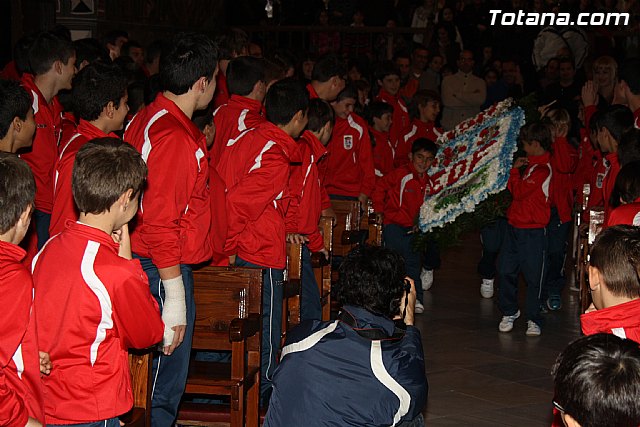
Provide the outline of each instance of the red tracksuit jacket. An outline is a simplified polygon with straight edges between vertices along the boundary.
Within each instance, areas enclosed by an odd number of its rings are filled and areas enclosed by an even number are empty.
[[[394,169],[394,162],[396,151],[396,146],[392,144],[389,136],[389,132],[379,132],[370,126],[369,129],[370,137],[373,144],[373,159],[375,171],[375,174],[378,179],[386,175]]]
[[[323,194],[326,193],[320,179],[317,163],[326,155],[327,151],[318,138],[309,131],[305,131],[298,141],[299,157],[300,162],[292,166],[289,182],[289,186],[292,196],[291,203],[286,214],[286,231],[305,235],[309,238],[308,247],[312,252],[317,252],[325,248],[323,238],[319,231],[319,220],[321,215]]]
[[[147,164],[149,172],[137,217],[136,226],[131,236],[133,252],[149,259],[160,269],[180,264],[196,264],[208,260],[212,254],[208,233],[211,225],[211,210],[208,183],[209,173],[205,137],[176,104],[159,94],[156,100],[136,115],[125,132],[124,140],[132,144],[142,155]]]
[[[384,224],[396,224],[405,227],[411,227],[417,223],[415,221],[424,200],[425,194],[429,193],[432,187],[430,178],[426,173],[420,178],[411,161],[403,166],[397,168],[380,180],[374,192],[373,198],[374,208],[377,212],[382,211],[384,215]]]
[[[82,119],[78,125],[76,133],[63,138],[61,145],[60,154],[55,166],[54,183],[54,197],[51,221],[49,229],[51,236],[60,233],[66,228],[65,223],[69,220],[76,221],[79,215],[74,200],[72,192],[72,176],[73,166],[77,152],[85,143],[95,138],[109,137],[117,137],[114,133],[106,134],[102,131],[87,121]]]
[[[410,119],[406,105],[399,95],[394,96],[390,94],[383,89],[381,89],[375,100],[387,103],[392,106],[394,110],[393,114],[391,127],[389,132],[392,143],[398,145],[401,141],[403,136],[403,130],[409,127]],[[400,159],[397,156],[398,162]]]
[[[607,219],[606,224],[607,227],[622,224],[640,226],[640,197],[632,203],[625,204],[613,209]]]
[[[47,213],[51,213],[53,202],[53,179],[55,163],[58,156],[58,144],[60,140],[62,121],[62,107],[55,96],[48,104],[35,83],[33,75],[26,73],[22,77],[22,84],[32,97],[35,121],[37,129],[34,138],[31,151],[20,155],[30,166],[36,182],[36,193],[35,204],[37,209]]]
[[[529,164],[521,177],[520,169],[512,168],[508,182],[508,188],[512,195],[513,199],[507,211],[508,223],[517,228],[543,228],[547,226],[550,218],[550,214],[552,170],[550,162],[551,155],[547,152],[539,156],[528,156]]]
[[[70,424],[104,420],[123,414],[132,407],[133,402],[127,352],[128,348],[145,348],[161,342],[164,328],[156,301],[150,294],[147,278],[138,261],[121,258],[118,254],[118,245],[102,230],[84,224],[68,221],[66,230],[51,239],[34,260],[33,275],[40,350],[49,353],[54,366],[50,375],[42,378],[45,397],[46,424]],[[63,253],[65,268],[59,268]]]
[[[345,119],[336,117],[331,139],[327,147],[328,153],[326,160],[326,177],[325,186],[328,194],[357,197],[362,193],[371,196],[375,183],[375,176],[371,144],[365,121],[355,114],[351,114]]]
[[[602,188],[603,188],[604,209],[605,213],[605,220],[610,213],[610,197],[613,191],[616,179],[618,174],[620,170],[620,166],[618,157],[617,153],[608,153],[605,155],[605,159],[608,164],[606,167],[607,172],[604,175]]]
[[[227,227],[225,253],[236,254],[244,260],[260,266],[281,269],[286,265],[285,216],[290,196],[288,185],[291,159],[296,155],[297,143],[285,132],[270,122],[264,122],[255,129],[247,133],[224,151],[218,164],[217,171],[226,190],[226,209]]]
[[[262,107],[262,103],[239,95],[232,95],[227,103],[221,106],[214,112],[213,119],[216,131],[214,142],[210,154],[210,164],[212,168],[216,167],[227,144],[237,137],[244,131],[255,127],[266,119],[261,115]]]
[[[34,292],[31,276],[21,262],[26,253],[21,247],[0,240],[0,298],[2,302],[2,309],[0,317],[0,426],[23,427],[30,416],[44,423],[44,411],[40,377],[38,346],[35,313],[32,309]]]
[[[434,142],[436,142],[439,136],[444,132],[442,128],[437,128],[433,122],[426,123],[418,119],[413,119],[408,127],[403,130],[401,139],[398,143],[398,148],[396,156],[396,166],[399,166],[408,162],[408,155],[411,151],[413,142],[420,138],[425,138]]]
[[[213,104],[214,108],[216,108],[227,103],[229,99],[229,93],[227,83],[226,75],[221,71],[219,71],[216,78],[216,89],[213,100]]]
[[[551,156],[552,180],[551,184],[553,191],[551,195],[552,201],[552,205],[557,208],[561,223],[565,223],[572,220],[572,216],[574,201],[574,190],[573,173],[575,172],[578,162],[578,151],[563,137],[558,137],[553,143]]]

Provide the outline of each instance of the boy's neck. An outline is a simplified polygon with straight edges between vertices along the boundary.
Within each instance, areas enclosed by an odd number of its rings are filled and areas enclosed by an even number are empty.
[[[194,112],[196,107],[196,103],[190,95],[191,91],[181,95],[176,95],[168,91],[163,92],[163,94],[167,99],[175,103],[178,108],[190,119],[192,118]]]
[[[0,152],[6,152],[13,153],[15,152],[14,147],[13,148],[14,144],[13,138],[11,138],[10,134],[13,130],[10,128],[6,136],[2,139],[0,139]]]
[[[102,131],[104,134],[108,134],[118,129],[113,129],[109,122],[108,118],[107,118],[102,115],[97,119],[89,122],[91,124],[95,127]]]
[[[79,222],[84,224],[101,230],[105,232],[106,234],[111,235],[115,229],[115,222],[109,212],[98,214],[94,214],[80,213]]]
[[[21,239],[17,239],[17,231],[15,226],[3,234],[0,234],[0,241],[17,245],[20,243]]]
[[[615,296],[610,293],[605,294],[607,295],[603,295],[603,308],[609,308],[614,306],[619,305],[639,299],[640,298],[636,297],[632,298],[623,296]]]
[[[293,128],[293,124],[291,122],[285,125],[276,125],[277,127],[283,131],[292,138],[297,138],[298,136],[294,130]]]
[[[58,91],[56,85],[55,79],[51,75],[54,71],[50,70],[50,71],[44,74],[36,75],[34,77],[34,83],[45,99],[47,104],[51,103],[52,99],[56,96]]]

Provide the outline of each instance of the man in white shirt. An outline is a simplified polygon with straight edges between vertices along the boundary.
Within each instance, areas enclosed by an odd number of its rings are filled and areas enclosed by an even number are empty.
[[[474,63],[473,53],[468,50],[463,50],[460,54],[457,64],[458,68],[458,72],[452,75],[445,77],[442,83],[442,92],[443,114],[441,123],[446,130],[450,130],[458,124],[463,121],[474,116],[480,112],[480,108],[486,97],[486,84],[484,80],[472,74]]]

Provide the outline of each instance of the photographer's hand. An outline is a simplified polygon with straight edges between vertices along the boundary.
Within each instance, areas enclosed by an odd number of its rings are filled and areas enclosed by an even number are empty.
[[[416,300],[416,290],[414,281],[411,278],[407,277],[405,278],[411,285],[411,291],[406,299],[406,291],[401,300],[400,309],[401,314],[406,310],[404,321],[406,325],[414,325],[414,312]],[[405,308],[405,301],[407,301],[407,304]]]

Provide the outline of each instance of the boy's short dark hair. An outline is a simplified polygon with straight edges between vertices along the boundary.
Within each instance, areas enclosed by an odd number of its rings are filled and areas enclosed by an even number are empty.
[[[618,200],[622,200],[623,203],[632,203],[640,197],[640,159],[626,164],[626,165],[621,168],[616,178],[613,194],[617,196]],[[619,203],[614,206],[615,208],[621,204]]]
[[[628,225],[617,225],[603,230],[596,238],[590,251],[590,265],[600,272],[608,290],[614,295],[619,297],[636,298],[640,297],[640,228]]]
[[[109,53],[97,39],[91,38],[86,38],[74,41],[73,44],[76,54],[76,62],[78,69],[84,60],[85,61],[90,64],[99,61],[106,63],[110,63],[111,61]]]
[[[422,107],[426,106],[430,102],[436,102],[441,103],[440,96],[435,91],[429,90],[418,90],[414,95],[409,106],[409,113],[411,118],[419,118],[420,112],[418,107]]]
[[[539,142],[541,146],[545,151],[549,151],[553,141],[551,131],[549,125],[541,122],[534,122],[524,126],[521,130],[520,135],[522,141],[530,143],[534,141]]]
[[[147,166],[139,153],[130,145],[117,138],[106,137],[93,139],[81,147],[76,156],[73,169],[72,182],[72,187],[74,199],[78,208],[81,213],[100,214],[108,211],[121,195],[129,189],[133,189],[132,199],[142,191],[147,174]]]
[[[345,258],[339,268],[339,278],[334,288],[338,301],[343,305],[352,305],[361,307],[371,312],[388,318],[392,318],[399,313],[400,301],[404,293],[405,263],[403,259],[398,253],[387,248],[364,245],[352,250]]]
[[[633,114],[628,107],[621,105],[612,105],[603,110],[601,115],[591,119],[591,120],[595,122],[596,130],[607,129],[615,141],[619,143],[624,133],[633,127],[634,123],[634,119]]]
[[[162,88],[176,95],[186,94],[192,86],[203,76],[208,79],[212,78],[218,64],[218,49],[212,40],[205,35],[193,33],[181,33],[174,37],[167,49],[166,53],[161,56],[160,65],[160,76]]]
[[[380,101],[373,101],[367,106],[366,111],[366,117],[369,124],[373,126],[373,119],[376,118],[380,119],[383,115],[388,113],[393,114],[394,109],[390,104]]]
[[[319,58],[314,65],[311,78],[313,81],[326,82],[335,76],[342,78],[346,75],[346,68],[343,61],[335,54],[326,54]]]
[[[277,125],[285,125],[289,123],[297,112],[301,111],[306,115],[309,104],[309,96],[307,91],[300,81],[292,77],[277,81],[271,86],[266,94],[265,101],[266,116],[267,120]]]
[[[256,83],[260,81],[266,81],[265,72],[265,60],[249,56],[241,56],[231,60],[228,65],[226,77],[229,93],[242,96],[246,96],[251,93]]]
[[[103,39],[105,47],[108,44],[116,45],[117,41],[117,39],[121,37],[127,39],[128,41],[129,37],[129,35],[127,31],[121,30],[115,29],[117,30],[112,30],[107,33],[106,34]]]
[[[354,84],[352,83],[347,83],[344,88],[337,96],[335,100],[335,102],[339,102],[346,99],[353,99],[357,101],[358,99],[358,93],[356,88]]]
[[[224,32],[216,37],[216,41],[219,49],[219,59],[224,60],[229,60],[236,56],[240,55],[244,51],[248,51],[249,41],[249,37],[245,31],[239,28],[229,28]]]
[[[192,116],[192,121],[201,132],[205,132],[204,131],[207,125],[212,125],[213,121],[213,105],[211,105],[205,109],[201,110],[195,110]]]
[[[0,152],[0,234],[6,233],[14,227],[22,214],[28,207],[33,206],[35,198],[35,182],[31,170],[25,161],[21,159],[15,154]]]
[[[28,56],[29,60],[29,67],[34,75],[39,75],[44,74],[50,70],[55,61],[59,60],[66,65],[71,57],[75,55],[75,50],[72,43],[68,40],[59,37],[47,32],[42,32],[37,35],[33,41],[30,47]]]
[[[165,48],[166,42],[163,40],[155,40],[148,45],[144,52],[145,63],[150,64],[154,62],[154,60],[160,57]]]
[[[127,88],[127,81],[124,73],[118,66],[111,64],[105,64],[101,62],[86,65],[75,77],[72,91],[73,97],[72,101],[74,113],[77,117],[88,121],[92,121],[99,118],[103,110],[109,102],[113,102],[116,109],[119,107],[121,99],[125,96]]]
[[[623,134],[619,142],[617,154],[620,165],[623,166],[629,163],[640,160],[640,130],[633,127]]]
[[[0,105],[0,139],[6,136],[11,124],[15,117],[19,117],[21,120],[25,120],[28,113],[32,106],[32,101],[28,92],[21,86],[19,82],[7,80],[0,80]]]
[[[307,129],[313,132],[318,132],[325,126],[327,122],[331,122],[333,127],[334,119],[334,112],[329,103],[319,98],[309,100],[308,115],[308,122]]]
[[[131,48],[136,48],[143,49],[143,47],[138,41],[134,40],[129,40],[123,44],[121,48],[121,56],[129,56]]]
[[[393,62],[389,61],[382,61],[378,66],[375,72],[375,76],[376,80],[382,81],[386,77],[391,75],[395,75],[399,77],[402,76],[400,72]]]
[[[22,37],[16,42],[12,51],[16,69],[20,75],[27,73],[33,74],[30,64],[29,59],[29,53],[31,46],[36,38],[36,34],[30,34]]]
[[[559,356],[553,368],[555,394],[554,403],[561,408],[561,411],[571,416],[583,427],[624,426],[638,426],[640,421],[640,349],[637,342],[627,339],[623,339],[611,334],[600,333],[576,339]]]
[[[411,153],[414,154],[422,150],[426,151],[430,153],[435,157],[438,151],[438,147],[435,142],[425,138],[417,138],[412,144]]]

